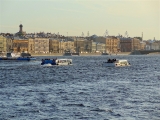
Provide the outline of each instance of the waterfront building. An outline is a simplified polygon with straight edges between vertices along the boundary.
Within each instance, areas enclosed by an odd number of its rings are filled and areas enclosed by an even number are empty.
[[[18,37],[14,37],[13,44],[13,52],[19,53],[24,52],[26,52],[27,54],[28,50],[28,39],[22,39]]]
[[[144,42],[146,43],[145,50],[150,50],[151,48],[150,49],[151,46],[149,42],[148,41]]]
[[[35,38],[34,40],[35,44],[34,42],[35,49],[35,53],[49,53],[49,38]]]
[[[124,38],[120,38],[120,51],[123,52],[131,52],[132,50],[132,38],[126,38],[122,37]]]
[[[108,51],[108,53],[118,53],[120,49],[120,42],[119,38],[118,38],[114,36],[107,36],[106,41],[106,51]]]
[[[84,38],[76,38],[78,37],[74,38],[74,44],[75,48],[74,48],[77,54],[78,53],[83,53],[84,49]]]
[[[151,49],[154,50],[160,50],[160,41],[156,41],[151,44]]]
[[[105,52],[110,53],[115,53],[119,52],[120,48],[120,42],[119,38],[114,36],[109,36],[103,37],[99,36],[101,37],[97,37],[95,38],[95,42],[97,42],[104,43],[105,45]]]
[[[49,52],[52,53],[59,53],[59,39],[54,38],[50,38],[52,39],[49,39]]]
[[[64,39],[61,39],[59,42],[59,53],[68,53],[66,52],[71,53],[69,52],[74,53],[75,52],[74,47],[74,41],[68,41]]]
[[[140,50],[142,46],[141,45],[141,40],[137,38],[133,38],[127,37],[129,38],[121,37],[120,40],[120,48],[121,52],[131,52],[135,50]]]
[[[105,50],[106,44],[102,43],[96,43],[96,52],[103,53],[107,52]]]
[[[75,37],[74,40],[74,46],[75,52],[80,53],[88,53],[92,52],[92,40],[88,40],[82,37]]]
[[[35,53],[35,39],[33,38],[29,38],[28,41],[28,52],[31,53]]]
[[[92,53],[95,53],[97,51],[97,47],[96,46],[97,42],[93,42],[92,40]]]
[[[146,42],[142,41],[140,43],[140,50],[145,50],[146,46]]]
[[[92,40],[89,40],[85,39],[84,42],[84,51],[83,52],[87,53],[91,53],[92,49]]]
[[[132,51],[136,50],[140,50],[141,48],[141,43],[140,45],[141,40],[137,38],[132,38]]]
[[[7,35],[7,36],[0,35],[0,52],[11,52],[12,50],[12,41],[13,43],[12,37]]]
[[[65,52],[71,52],[71,53],[75,52],[74,47],[74,42],[72,41],[65,41],[65,50],[64,48]]]

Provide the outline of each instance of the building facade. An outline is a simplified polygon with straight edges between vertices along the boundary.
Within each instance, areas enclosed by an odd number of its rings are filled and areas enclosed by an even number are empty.
[[[93,42],[92,40],[92,48],[91,52],[94,53],[96,53],[97,49],[97,48],[96,46],[97,42]]]
[[[35,53],[35,39],[31,38],[29,38],[28,41],[28,52],[31,53]]]
[[[61,39],[59,43],[59,53],[71,53],[69,52],[74,53],[75,51],[75,50],[74,47],[75,49],[74,45],[74,41],[68,41],[64,39]]]
[[[132,38],[128,37],[130,38],[120,38],[120,48],[121,52],[131,52],[135,50],[140,50],[144,47],[141,45],[144,45],[140,43],[142,43],[141,40],[140,40],[137,38]]]
[[[9,36],[4,36],[0,35],[0,52],[12,52],[12,45],[13,43],[12,44],[13,41],[11,37]]]
[[[106,44],[102,43],[96,43],[96,52],[103,53],[107,52],[105,50]]]
[[[55,39],[57,38],[53,39],[49,39],[49,52],[52,53],[59,53],[59,39]]]
[[[89,40],[85,39],[84,42],[84,51],[83,52],[87,53],[91,53],[92,49],[92,40]]]
[[[91,53],[92,51],[92,43],[93,41],[92,40],[88,40],[84,38],[78,37],[76,38],[74,38],[74,48],[75,52],[80,53]]]
[[[114,36],[107,36],[106,41],[106,49],[107,53],[118,53],[120,49],[120,39]]]
[[[141,40],[137,38],[132,38],[132,51],[136,50],[140,50],[141,49],[141,45],[140,44]]]
[[[13,52],[17,53],[26,52],[27,54],[28,50],[28,39],[24,39],[14,38],[13,43]]]
[[[104,43],[105,45],[105,52],[110,53],[115,53],[119,52],[120,48],[120,39],[118,37],[112,36],[108,36],[104,37],[97,37],[95,38],[95,42]]]
[[[82,38],[75,38],[74,41],[74,45],[75,47],[74,48],[77,54],[78,53],[83,53],[84,51],[84,40],[86,39]]]
[[[34,50],[35,48],[35,53],[49,53],[49,39],[47,38],[35,38],[34,41],[35,41],[34,45],[35,43],[35,47]]]

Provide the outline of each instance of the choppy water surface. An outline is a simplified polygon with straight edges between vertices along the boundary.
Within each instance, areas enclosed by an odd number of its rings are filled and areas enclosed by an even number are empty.
[[[42,57],[38,57],[37,61],[33,62],[4,62],[0,61],[0,119],[7,120],[81,120],[159,120],[160,118],[160,56],[142,56],[90,56],[58,57],[59,58],[73,58],[73,65],[67,66],[58,66],[44,67],[40,65]],[[101,63],[107,60],[108,58],[127,59],[131,63],[131,67],[107,68],[101,66]]]

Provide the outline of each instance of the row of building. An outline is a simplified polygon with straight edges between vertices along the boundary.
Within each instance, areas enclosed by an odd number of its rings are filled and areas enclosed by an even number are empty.
[[[89,37],[78,37],[72,36],[66,37],[58,34],[54,34],[41,32],[36,34],[35,33],[27,34],[22,29],[23,25],[19,25],[20,29],[16,34],[8,34],[10,33],[0,35],[0,52],[27,52],[32,54],[33,53],[64,53],[68,52],[77,53],[97,53],[95,52],[104,53],[110,53],[127,52],[131,52],[135,50],[139,50],[160,49],[160,42],[158,41],[143,41],[140,39],[136,37],[132,38],[128,37],[116,36],[104,36],[106,37],[98,36],[94,35]]]

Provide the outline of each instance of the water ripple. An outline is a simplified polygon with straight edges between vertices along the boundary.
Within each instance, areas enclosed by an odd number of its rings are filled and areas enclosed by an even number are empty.
[[[64,56],[64,58],[73,58],[73,65],[69,66],[53,66],[45,67],[40,65],[40,60],[47,57],[38,57],[36,62],[4,62],[0,61],[0,108],[0,119],[7,120],[9,119],[14,120],[23,120],[25,119],[34,120],[102,120],[159,120],[160,118],[160,74],[159,67],[160,69],[160,56],[140,56],[135,56],[79,56],[75,57],[71,56]],[[118,59],[128,59],[131,64],[131,67],[107,68],[102,66],[101,63],[105,61],[110,57]],[[56,57],[59,58],[63,58],[62,56]]]

